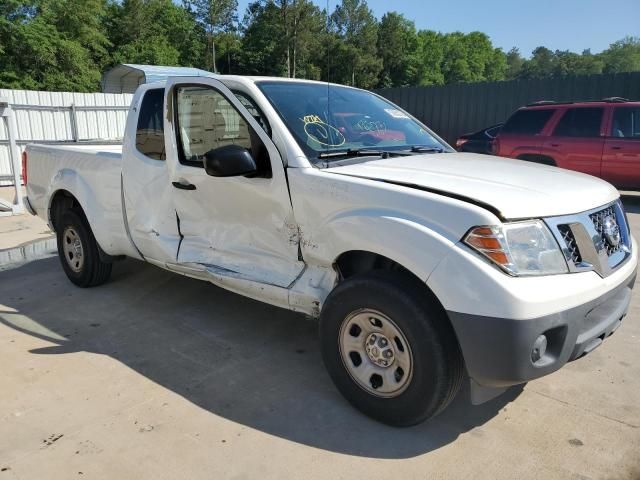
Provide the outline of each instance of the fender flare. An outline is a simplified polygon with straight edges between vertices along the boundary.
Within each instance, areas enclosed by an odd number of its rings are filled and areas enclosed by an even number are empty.
[[[455,242],[440,234],[431,227],[415,220],[392,215],[379,216],[379,212],[352,211],[347,214],[335,217],[324,224],[321,230],[324,234],[319,234],[306,238],[303,230],[301,242],[302,255],[309,263],[328,266],[322,259],[330,259],[332,265],[344,253],[356,250],[371,253],[385,257],[400,265],[425,283],[431,273],[448,253]],[[371,232],[366,235],[362,232]]]
[[[72,195],[81,207],[84,214],[98,244],[103,251],[108,254],[118,254],[113,247],[107,221],[103,214],[103,208],[101,208],[93,190],[87,182],[75,171],[71,169],[63,168],[56,173],[51,182],[48,188],[48,200],[47,214],[49,225],[54,228],[51,215],[51,209],[53,200],[60,191],[65,191]]]

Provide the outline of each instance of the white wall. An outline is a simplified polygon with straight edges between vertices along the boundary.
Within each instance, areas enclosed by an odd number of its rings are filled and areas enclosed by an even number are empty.
[[[17,139],[20,150],[25,146],[24,140],[45,141],[73,141],[73,133],[70,106],[83,107],[128,107],[133,97],[131,94],[118,94],[53,92],[0,89],[0,96],[8,99],[13,108],[17,126]],[[106,109],[100,110],[76,111],[78,138],[83,141],[92,140],[118,140],[122,138],[127,114],[126,110]],[[8,180],[1,180],[2,176],[11,175],[10,155],[8,146],[5,141],[9,139],[4,122],[0,122],[0,185],[13,184]],[[18,105],[61,107],[68,107],[60,111],[29,109],[23,109]]]

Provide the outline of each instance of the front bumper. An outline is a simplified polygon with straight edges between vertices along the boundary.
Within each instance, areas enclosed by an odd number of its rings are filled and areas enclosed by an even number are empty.
[[[458,337],[469,375],[478,384],[485,387],[502,388],[521,383],[546,375],[560,368],[569,361],[574,360],[592,351],[617,329],[627,312],[638,268],[634,266],[631,274],[615,287],[595,299],[560,312],[529,319],[515,319],[477,315],[452,311],[447,312]],[[546,353],[535,361],[531,358],[534,344],[540,335],[545,335],[547,342]]]

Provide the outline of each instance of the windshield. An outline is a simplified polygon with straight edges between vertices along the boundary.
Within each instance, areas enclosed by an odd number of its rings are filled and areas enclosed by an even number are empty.
[[[389,151],[417,149],[424,151],[451,151],[450,147],[438,139],[421,124],[414,120],[393,104],[369,92],[346,87],[315,83],[277,81],[275,82],[257,82],[258,86],[277,111],[309,159],[313,161],[323,157],[329,152],[378,151]]]

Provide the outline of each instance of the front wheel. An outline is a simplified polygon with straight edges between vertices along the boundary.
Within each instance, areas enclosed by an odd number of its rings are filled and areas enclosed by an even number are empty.
[[[423,284],[403,272],[375,271],[348,279],[337,287],[328,297],[321,314],[320,325],[321,346],[325,365],[336,386],[349,402],[364,413],[382,422],[397,426],[406,426],[419,423],[438,414],[452,401],[459,389],[463,378],[463,361],[455,335],[441,307]]]
[[[56,226],[58,253],[64,271],[71,282],[80,287],[89,287],[103,284],[110,278],[113,263],[105,262],[101,259],[99,247],[91,230],[84,217],[74,210],[68,210],[63,213],[60,222]]]

